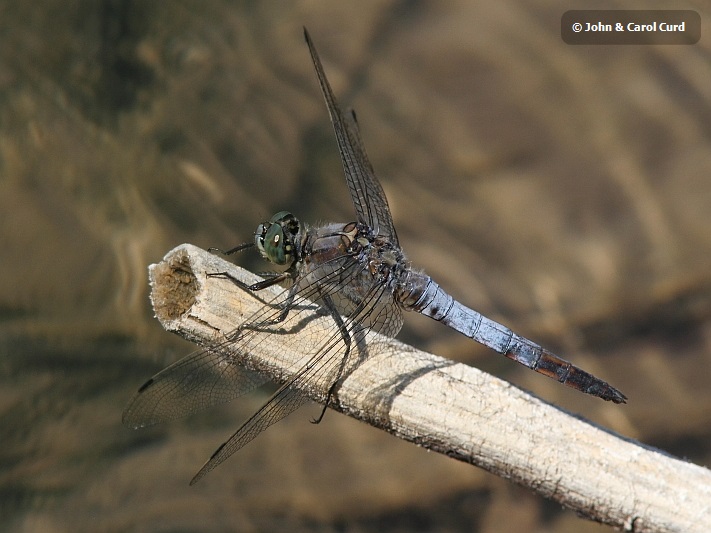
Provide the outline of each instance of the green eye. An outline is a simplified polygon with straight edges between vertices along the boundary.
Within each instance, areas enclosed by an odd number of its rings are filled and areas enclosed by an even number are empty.
[[[277,224],[272,224],[269,228],[265,236],[264,243],[264,249],[268,260],[275,264],[282,265],[287,264],[289,261],[290,254],[288,254],[286,248],[290,248],[284,238],[284,233],[281,226]]]
[[[289,212],[283,211],[273,216],[269,222],[260,225],[257,230],[255,237],[255,242],[259,251],[264,258],[273,263],[279,265],[290,265],[295,261],[294,252],[294,240],[298,239],[298,235],[300,231],[300,225],[297,219]]]

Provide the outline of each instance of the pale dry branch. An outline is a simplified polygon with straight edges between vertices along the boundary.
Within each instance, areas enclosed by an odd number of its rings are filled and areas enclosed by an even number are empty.
[[[370,333],[368,358],[344,379],[331,403],[333,408],[411,442],[480,467],[525,486],[590,519],[630,531],[711,532],[711,472],[583,421],[497,378],[474,368],[419,351],[400,342]],[[165,328],[202,345],[224,341],[225,335],[263,304],[228,280],[206,276],[210,273],[226,272],[251,284],[259,278],[214,255],[190,245],[182,245],[169,252],[161,263],[151,266],[152,299],[156,315]],[[250,365],[278,380],[288,376],[294,362],[300,358],[298,333],[275,336],[268,350],[252,353]],[[302,391],[317,401],[325,401],[324,390],[306,388]],[[328,317],[315,318],[333,324]]]

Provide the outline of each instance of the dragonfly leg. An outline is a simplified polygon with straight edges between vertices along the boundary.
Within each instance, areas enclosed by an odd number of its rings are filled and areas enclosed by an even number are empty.
[[[261,303],[272,308],[276,308],[280,307],[266,300],[256,293],[260,290],[279,282],[273,280],[281,276],[280,274],[268,273],[262,274],[262,277],[268,278],[260,282],[250,285],[247,284],[237,278],[226,272],[218,272],[214,273],[208,273],[207,276],[213,278],[220,278],[228,280],[246,292],[247,292]],[[268,282],[272,282],[266,285],[264,284]]]
[[[207,276],[211,277],[227,279],[239,287],[249,292],[259,291],[279,283],[293,277],[293,274],[288,271],[280,274],[266,273],[267,278],[259,282],[249,285],[240,280],[227,272],[208,273]]]
[[[208,248],[208,252],[213,253],[219,253],[223,255],[231,255],[238,252],[250,247],[254,246],[256,244],[253,242],[248,242],[239,245],[233,248],[226,251],[216,247],[212,247]]]
[[[283,322],[287,318],[289,310],[291,309],[296,293],[292,288],[287,298],[286,302],[275,304],[264,299],[254,293],[279,283],[288,279],[293,278],[293,274],[288,271],[281,274],[268,274],[270,277],[254,284],[248,285],[239,279],[227,272],[208,273],[207,277],[213,277],[227,279],[242,289],[249,293],[261,303],[275,309],[281,309],[282,312],[274,319],[254,324],[250,329],[260,327],[266,325],[271,325]]]
[[[226,335],[228,340],[234,340],[238,338],[244,330],[261,331],[267,327],[282,323],[286,320],[289,314],[290,310],[294,308],[294,301],[298,292],[296,285],[292,286],[288,293],[286,300],[278,303],[269,302],[259,296],[255,292],[275,284],[289,278],[288,273],[280,274],[252,285],[248,285],[225,271],[216,273],[207,273],[208,277],[215,277],[227,279],[239,287],[247,292],[261,303],[268,307],[279,311],[278,315],[274,318],[249,324],[243,324],[238,327]]]
[[[330,312],[332,317],[338,327],[345,344],[346,349],[339,365],[338,371],[335,378],[329,388],[324,405],[318,417],[310,421],[314,424],[318,424],[322,421],[331,399],[336,389],[343,374],[345,367],[350,355],[351,345],[351,337],[340,314],[336,308],[332,300],[328,294],[323,294],[322,299],[326,307]]]

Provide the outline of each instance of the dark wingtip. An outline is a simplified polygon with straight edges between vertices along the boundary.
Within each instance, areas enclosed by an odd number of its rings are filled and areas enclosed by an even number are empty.
[[[147,381],[138,389],[137,393],[139,393],[139,394],[145,391],[148,387],[154,383],[154,379],[152,378]]]
[[[207,469],[207,467],[210,462],[212,458],[206,462],[201,468],[193,477],[189,483],[189,487],[194,485],[200,480],[208,473],[210,469]]]
[[[194,476],[191,480],[189,484],[191,486],[195,484],[214,468],[216,466],[226,458],[223,458],[219,463],[213,463],[213,461],[216,457],[223,449],[229,441],[226,441],[219,446],[201,468]]]
[[[311,39],[308,31],[306,27],[304,25],[303,28],[304,38],[307,43],[311,43]]]

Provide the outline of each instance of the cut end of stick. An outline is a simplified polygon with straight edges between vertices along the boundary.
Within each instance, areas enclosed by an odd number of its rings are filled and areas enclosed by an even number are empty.
[[[157,318],[163,323],[174,321],[184,315],[196,301],[196,296],[199,290],[198,281],[192,268],[189,253],[185,248],[178,248],[167,255],[160,263],[152,265],[149,270],[150,283],[152,288],[151,297],[153,308]]]

